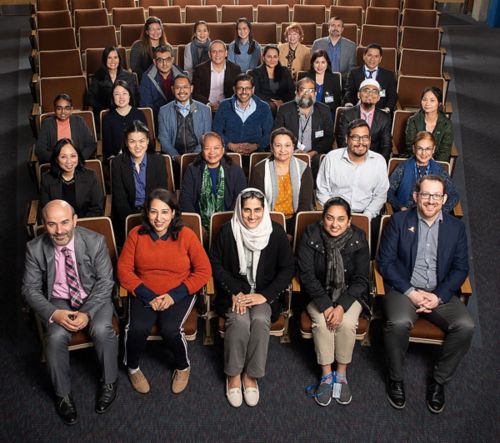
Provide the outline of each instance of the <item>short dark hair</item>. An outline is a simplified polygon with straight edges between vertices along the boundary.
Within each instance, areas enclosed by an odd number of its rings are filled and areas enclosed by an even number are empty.
[[[200,152],[193,162],[194,167],[195,166],[206,163],[203,155],[203,150],[205,142],[207,138],[212,137],[218,139],[224,149],[224,153],[223,157],[226,165],[232,165],[232,160],[227,154],[225,150],[225,144],[222,136],[216,132],[212,131],[208,131],[201,136],[200,142],[201,150]]]
[[[327,51],[322,49],[318,49],[313,52],[311,56],[310,65],[310,70],[314,72],[314,63],[318,57],[323,57],[327,60],[328,71],[331,70],[331,62],[329,57]]]
[[[435,181],[441,183],[443,188],[443,194],[446,194],[446,183],[444,179],[440,176],[436,175],[429,174],[431,175],[426,175],[422,177],[416,182],[415,187],[415,191],[416,193],[420,193],[422,183],[426,181]]]
[[[173,55],[175,55],[175,53],[173,47],[169,45],[161,45],[155,48],[154,47],[153,53],[156,58],[156,54],[159,53],[169,52]]]
[[[64,138],[57,141],[52,150],[50,161],[50,174],[56,178],[59,178],[61,174],[61,169],[57,163],[57,159],[63,147],[69,144],[71,146],[74,148],[78,156],[78,164],[75,170],[82,170],[84,167],[84,159],[80,149],[79,149],[71,139],[67,138]]]
[[[148,196],[143,206],[142,215],[142,225],[138,233],[142,235],[148,234],[155,231],[154,230],[149,221],[148,213],[150,209],[152,201],[156,199],[161,201],[169,206],[171,210],[176,212],[169,226],[168,230],[173,240],[177,240],[179,233],[183,226],[181,218],[181,210],[174,193],[162,188],[155,188]]]
[[[431,92],[437,99],[440,105],[441,104],[443,103],[443,94],[440,88],[439,88],[435,86],[428,86],[423,89],[421,96],[421,101],[427,92]]]
[[[175,82],[179,79],[184,79],[188,80],[189,84],[192,85],[192,82],[188,75],[181,73],[177,75],[176,75],[172,83],[172,85],[175,85]]]
[[[55,107],[57,102],[60,100],[64,100],[69,102],[72,107],[73,105],[72,97],[69,94],[65,93],[61,93],[57,95],[56,95],[53,101],[53,106]]]
[[[371,135],[370,128],[370,127],[367,122],[363,119],[355,119],[349,123],[348,128],[347,126],[346,136],[350,136],[353,129],[360,127],[367,127]]]
[[[372,43],[368,45],[367,45],[364,50],[363,53],[365,56],[369,49],[377,49],[379,52],[381,57],[383,54],[383,50],[382,46],[377,43]]]
[[[233,84],[233,86],[235,89],[239,81],[247,81],[251,82],[253,88],[254,86],[253,76],[247,73],[241,73],[236,76],[236,77]]]
[[[344,208],[347,214],[349,219],[351,218],[352,214],[350,205],[346,200],[339,196],[336,196],[331,198],[327,200],[323,207],[322,218],[323,220],[325,218],[328,211],[330,207],[335,206],[340,206]]]
[[[292,131],[284,127],[279,127],[275,129],[271,132],[270,139],[270,145],[272,145],[274,141],[275,138],[280,135],[286,135],[290,137],[295,148],[296,144],[296,138]]]
[[[134,95],[132,89],[128,83],[124,80],[117,79],[114,83],[112,87],[111,96],[111,107],[112,109],[116,108],[116,104],[114,103],[114,99],[113,94],[115,89],[119,86],[120,86],[127,90],[128,93],[130,98],[129,103],[132,107],[133,106],[137,105],[135,104]]]

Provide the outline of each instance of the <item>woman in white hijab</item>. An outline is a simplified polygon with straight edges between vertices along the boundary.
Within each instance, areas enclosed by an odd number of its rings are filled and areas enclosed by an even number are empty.
[[[211,250],[210,255],[216,287],[215,307],[219,315],[225,317],[224,368],[226,375],[226,395],[230,404],[235,407],[240,407],[244,399],[248,406],[256,406],[259,400],[259,391],[257,379],[264,376],[268,349],[270,324],[277,319],[281,310],[280,296],[290,283],[294,273],[294,261],[291,247],[283,227],[271,221],[268,204],[262,192],[254,188],[246,188],[238,195],[233,218],[221,228]]]

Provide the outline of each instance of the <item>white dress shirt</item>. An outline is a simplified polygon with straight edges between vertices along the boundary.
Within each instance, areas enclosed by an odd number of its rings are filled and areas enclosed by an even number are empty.
[[[224,69],[219,72],[215,71],[214,67],[212,62],[211,65],[211,79],[210,88],[209,103],[220,103],[224,98],[224,80],[226,67],[224,63]]]
[[[386,201],[389,184],[386,163],[383,156],[370,150],[366,153],[364,162],[359,164],[353,163],[350,159],[346,148],[332,150],[327,154],[321,164],[317,178],[317,197],[322,206],[331,197],[339,196],[345,199],[351,206],[352,212],[365,214],[371,219],[377,216]]]

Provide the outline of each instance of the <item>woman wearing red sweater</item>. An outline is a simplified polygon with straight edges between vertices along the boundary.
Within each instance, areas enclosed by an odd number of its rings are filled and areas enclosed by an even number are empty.
[[[182,225],[180,209],[172,193],[159,187],[151,192],[145,204],[145,212],[142,225],[131,230],[126,241],[118,262],[118,277],[121,285],[131,293],[130,302],[129,322],[126,329],[125,344],[126,349],[125,360],[130,381],[136,391],[145,394],[150,391],[149,384],[139,367],[139,360],[153,325],[157,322],[162,337],[174,355],[175,368],[172,380],[172,391],[177,394],[184,390],[189,380],[190,366],[186,342],[182,326],[194,306],[196,294],[211,277],[211,266],[203,247],[192,230]]]

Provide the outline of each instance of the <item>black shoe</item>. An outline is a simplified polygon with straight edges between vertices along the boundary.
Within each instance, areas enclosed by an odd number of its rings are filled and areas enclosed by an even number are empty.
[[[63,420],[66,425],[74,425],[77,420],[77,413],[75,404],[70,394],[63,397],[56,396],[56,408],[57,412]]]
[[[117,394],[117,382],[107,384],[102,384],[99,390],[97,398],[96,403],[95,409],[96,413],[101,414],[105,413],[111,405],[115,399]]]
[[[426,397],[428,409],[433,413],[437,414],[442,412],[445,406],[444,386],[434,381],[432,381],[429,385],[427,389],[427,393]]]
[[[388,378],[387,385],[387,396],[390,403],[394,408],[399,409],[403,409],[405,406],[405,398],[404,381],[395,381]]]

